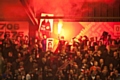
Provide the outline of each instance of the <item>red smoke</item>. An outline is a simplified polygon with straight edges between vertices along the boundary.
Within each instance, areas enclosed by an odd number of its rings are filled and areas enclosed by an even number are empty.
[[[32,0],[32,3],[30,0],[30,5],[33,7],[35,12],[38,13],[46,12],[47,13],[51,13],[55,15],[71,15],[82,14],[79,12],[82,12],[82,9],[85,3],[86,2],[90,3],[94,3],[98,2],[99,3],[100,2],[108,4],[114,3],[115,0]]]
[[[1,3],[1,5],[0,5],[2,12],[1,10],[2,18],[5,20],[20,20],[18,19],[22,20],[25,20],[27,17],[27,15],[25,11],[23,6],[22,5],[19,0],[12,1],[10,0],[2,0]],[[1,15],[0,14],[0,16],[1,16]]]
[[[116,1],[114,0],[104,0],[105,3],[110,4],[112,4]]]
[[[36,14],[45,13],[43,12],[47,13],[51,13],[58,16],[58,15],[63,16],[65,15],[70,16],[74,16],[74,15],[79,17],[82,15],[80,14],[85,14],[85,13],[90,11],[92,9],[89,6],[85,8],[84,9],[85,2],[92,3],[98,3],[96,2],[100,3],[99,2],[105,3],[109,5],[110,5],[116,1],[114,0],[26,0],[30,3],[29,4],[34,10]],[[21,3],[20,4],[20,0],[1,0],[0,5],[2,11],[1,11],[0,15],[3,17],[8,18],[6,19],[10,19],[12,18],[13,20],[19,18],[25,17],[26,19],[26,13]]]

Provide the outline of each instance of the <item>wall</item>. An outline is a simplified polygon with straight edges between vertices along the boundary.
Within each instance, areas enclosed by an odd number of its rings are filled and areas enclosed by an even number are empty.
[[[72,38],[77,36],[77,37],[86,35],[87,36],[90,38],[91,37],[98,37],[98,39],[101,37],[103,32],[105,31],[109,33],[112,37],[113,38],[120,37],[120,22],[63,22],[63,28],[62,26],[63,30],[62,30],[60,35],[65,37],[66,40],[70,41]],[[55,22],[54,25],[54,29],[52,35],[52,37],[57,38],[58,38],[57,29],[57,24],[59,23]],[[117,28],[115,27],[117,24]],[[117,30],[117,34],[115,34],[116,32]]]

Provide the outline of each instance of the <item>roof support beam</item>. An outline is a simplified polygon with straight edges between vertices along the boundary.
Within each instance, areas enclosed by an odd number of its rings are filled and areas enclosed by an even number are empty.
[[[20,0],[20,1],[24,7],[25,10],[30,19],[34,25],[38,25],[38,21],[36,17],[35,16],[35,15],[28,4],[25,0]]]

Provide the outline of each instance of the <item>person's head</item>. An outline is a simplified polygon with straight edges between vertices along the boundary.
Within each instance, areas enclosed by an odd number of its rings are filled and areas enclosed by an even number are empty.
[[[75,69],[78,69],[78,65],[76,64],[74,65]]]
[[[116,51],[114,51],[113,54],[114,57],[118,57],[118,52]]]
[[[7,62],[7,67],[11,67],[13,65],[9,62]]]
[[[70,70],[70,74],[73,74],[74,73],[72,69]]]
[[[77,56],[80,56],[82,54],[80,53],[82,52],[78,51],[76,52]]]
[[[98,49],[98,45],[95,45],[95,51],[99,50]]]
[[[88,58],[89,56],[90,55],[86,53],[85,56],[85,58]]]
[[[47,72],[48,68],[46,65],[44,68]]]
[[[85,77],[81,77],[81,80],[85,80]]]
[[[98,66],[98,62],[96,61],[94,61],[94,66]]]
[[[59,39],[64,40],[64,36],[60,36],[62,37]]]
[[[109,66],[109,68],[113,68],[113,63],[110,63]]]
[[[115,40],[112,40],[112,44],[110,45],[115,45]]]
[[[49,20],[50,19],[46,19],[50,16],[46,15],[45,14],[46,20],[45,18],[45,22],[48,22]]]
[[[34,41],[36,44],[38,41],[38,39],[36,37]]]
[[[102,71],[103,73],[107,73],[108,71],[108,67],[106,66],[104,66]]]
[[[13,57],[13,53],[12,52],[8,52],[8,56],[11,57]]]
[[[99,51],[98,49],[97,54],[99,57],[102,53],[102,51],[100,50]]]
[[[29,61],[32,62],[33,60],[33,59],[30,55]]]
[[[46,62],[46,58],[42,58],[42,62],[45,63]]]
[[[23,64],[25,63],[21,61],[19,64],[21,66],[25,65]]]
[[[88,51],[88,54],[92,56],[93,54],[93,52],[90,48]]]
[[[101,80],[100,75],[96,75],[96,80]]]
[[[82,61],[82,62],[84,65],[87,61],[88,60],[84,58]]]
[[[114,73],[117,77],[118,75],[119,74],[117,69],[116,70],[115,68]]]
[[[100,64],[104,64],[104,59],[101,58],[99,61]]]
[[[28,40],[29,39],[27,35],[25,36],[25,40]]]
[[[20,75],[18,75],[17,78],[17,80],[22,80],[22,76]]]
[[[18,58],[22,57],[21,53],[18,53]]]
[[[85,45],[84,48],[84,50],[88,50],[88,46]]]

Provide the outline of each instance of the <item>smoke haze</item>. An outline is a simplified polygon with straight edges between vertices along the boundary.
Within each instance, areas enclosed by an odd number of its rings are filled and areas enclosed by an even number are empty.
[[[39,13],[43,12],[50,13],[57,15],[75,15],[80,14],[78,15],[82,14],[80,12],[84,11],[83,8],[83,7],[85,3],[85,2],[92,3],[101,2],[109,4],[114,3],[115,0],[28,0],[30,1],[30,5],[33,7],[35,12],[38,13]],[[86,10],[88,10],[87,8]]]

